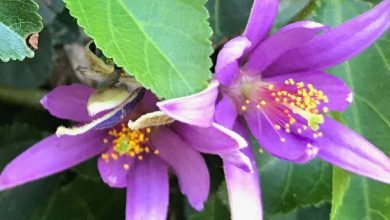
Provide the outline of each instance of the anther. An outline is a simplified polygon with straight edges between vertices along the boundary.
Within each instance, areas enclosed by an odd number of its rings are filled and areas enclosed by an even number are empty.
[[[123,164],[123,168],[126,170],[128,170],[129,169],[129,165],[127,164]]]

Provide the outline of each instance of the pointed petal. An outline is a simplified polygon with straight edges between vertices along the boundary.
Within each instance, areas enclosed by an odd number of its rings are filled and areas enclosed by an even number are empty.
[[[276,17],[278,12],[279,0],[255,0],[253,4],[251,12],[245,31],[243,35],[248,38],[251,43],[251,47],[246,50],[246,54],[256,47],[259,43],[267,37],[273,26]]]
[[[311,140],[293,133],[278,133],[279,131],[274,128],[267,118],[261,111],[252,110],[246,112],[245,117],[247,123],[252,133],[259,142],[261,146],[274,156],[284,160],[297,163],[303,163],[314,158],[318,150],[315,146],[311,145]],[[284,138],[285,140],[283,143],[280,138]]]
[[[225,162],[235,166],[240,169],[241,169],[246,172],[254,172],[252,163],[248,156],[245,154],[240,150],[236,150],[231,152],[220,154],[219,155],[222,159]]]
[[[100,175],[104,182],[111,187],[116,188],[122,188],[127,187],[129,169],[132,168],[135,159],[128,156],[119,156],[118,159],[111,159],[113,158],[104,159],[101,157],[99,157],[98,162],[98,167]],[[110,156],[112,152],[113,153],[112,149],[108,151],[104,153],[108,156]],[[125,168],[125,166],[128,166],[128,169]]]
[[[244,139],[239,135],[235,132],[224,127],[216,123],[213,123],[212,126],[205,128],[194,126],[189,125],[182,123],[175,123],[174,128],[175,132],[189,145],[200,152],[214,154],[219,154],[226,153],[246,147],[248,145],[245,139]]]
[[[37,143],[9,163],[2,172],[0,176],[0,190],[1,190],[13,187],[54,174],[74,166],[84,161],[101,153],[106,146],[104,145],[102,140],[105,134],[102,132],[89,132],[82,135],[72,137],[68,136],[64,137],[56,137],[54,134]]]
[[[170,166],[171,166],[179,181],[179,185],[182,193],[186,195],[190,203],[195,209],[199,210],[203,209],[203,205],[208,196],[210,184],[210,182],[208,170],[204,160],[201,155],[181,139],[177,134],[165,127],[160,127],[152,133],[151,141],[154,147],[159,150],[159,156]]]
[[[255,48],[249,57],[247,62],[244,67],[244,71],[252,75],[259,74],[264,70],[278,58],[283,54],[290,50],[295,48],[309,41],[322,31],[329,28],[319,23],[308,21],[301,21],[294,23],[290,24],[282,28],[277,32],[265,40]]]
[[[367,48],[383,34],[390,27],[390,1],[386,0],[367,12],[341,25],[334,29],[327,32],[308,43],[298,48],[292,50],[283,55],[283,56],[266,71],[267,74],[279,74],[289,72],[293,72],[313,70],[322,70],[334,66],[343,62],[360,53]]]
[[[173,99],[162,101],[157,103],[158,107],[165,113],[171,117],[179,121],[189,124],[203,127],[207,127],[211,125],[213,118],[215,110],[215,101],[217,97],[218,91],[218,86],[219,84],[216,80],[210,83],[208,88],[199,93],[189,96]]]
[[[352,130],[329,118],[327,118],[321,128],[324,134],[322,138],[317,139],[316,142],[320,149],[318,153],[318,157],[328,162],[354,173],[390,184],[390,159],[381,151],[361,136],[356,133]]]
[[[248,173],[224,160],[224,169],[228,192],[230,208],[231,210],[232,220],[259,220],[263,219],[262,212],[263,214],[262,207],[260,185],[258,173],[251,148],[251,146],[242,150],[249,158],[252,162],[253,169],[254,169],[252,173]],[[235,126],[235,130],[245,137],[246,133],[245,129],[238,125]]]
[[[234,38],[227,42],[218,54],[215,69],[215,78],[223,85],[227,86],[233,83],[238,77],[240,71],[238,59],[243,55],[245,49],[249,47],[252,43],[245,37],[239,36]]]
[[[329,102],[319,106],[320,111],[325,105],[330,111],[344,111],[351,104],[352,100],[352,92],[350,88],[345,84],[345,82],[333,75],[320,71],[313,71],[309,72],[305,72],[290,74],[284,74],[276,76],[266,78],[265,81],[270,82],[283,82],[287,79],[292,78],[296,82],[304,82],[306,85],[310,83],[317,89],[323,91],[328,98]]]
[[[169,197],[169,188],[168,169],[166,164],[161,161],[157,156],[147,156],[144,160],[135,162],[135,166],[129,171],[128,180],[126,208],[126,220],[165,220],[167,216]]]
[[[234,101],[228,96],[224,95],[221,100],[217,103],[215,113],[215,121],[220,124],[227,128],[232,128],[237,118],[238,114]]]
[[[56,87],[53,91],[50,92],[41,99],[41,104],[54,116],[62,119],[66,119],[79,122],[87,122],[93,119],[88,115],[87,106],[89,97],[93,94],[95,90],[87,86],[79,84],[72,84],[74,85]]]

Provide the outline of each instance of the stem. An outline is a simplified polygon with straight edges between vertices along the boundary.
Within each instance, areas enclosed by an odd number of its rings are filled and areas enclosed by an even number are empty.
[[[45,93],[46,92],[42,90],[26,89],[20,89],[1,86],[0,87],[0,102],[3,102],[20,106],[36,109],[41,110],[43,109],[40,103],[40,99],[42,98]]]
[[[310,0],[310,2],[296,15],[287,23],[291,23],[299,21],[304,19],[308,16],[315,10],[316,10],[320,7],[321,3],[321,1],[317,0]]]

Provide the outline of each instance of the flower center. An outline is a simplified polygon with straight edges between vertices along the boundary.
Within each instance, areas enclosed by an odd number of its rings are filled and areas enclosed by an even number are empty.
[[[324,114],[329,111],[325,104],[329,102],[328,98],[323,91],[316,89],[311,83],[307,84],[303,82],[296,82],[294,79],[290,78],[282,82],[262,82],[257,81],[254,83],[249,82],[241,87],[241,93],[245,98],[240,107],[241,112],[248,111],[250,107],[263,112],[266,117],[273,125],[273,126],[278,132],[281,142],[287,142],[280,131],[284,131],[286,133],[294,133],[302,135],[306,132],[316,138],[324,136],[320,129],[320,125],[324,123]]]
[[[112,149],[108,152],[112,153],[103,153],[101,156],[104,161],[108,163],[110,159],[117,160],[121,157],[135,157],[139,160],[143,160],[145,155],[151,153],[158,155],[159,153],[158,149],[153,149],[149,144],[150,139],[150,135],[153,129],[149,127],[137,130],[133,130],[129,128],[124,124],[121,125],[108,131],[108,134],[110,138],[106,139],[103,139],[103,143],[111,145]],[[122,166],[126,169],[129,169],[129,164],[125,164]],[[109,139],[110,139],[111,139],[111,143],[109,143]]]

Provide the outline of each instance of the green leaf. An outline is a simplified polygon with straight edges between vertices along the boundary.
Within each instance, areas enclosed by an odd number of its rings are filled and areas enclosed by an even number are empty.
[[[187,220],[214,220],[229,219],[230,217],[229,211],[226,206],[222,203],[216,195],[217,194],[213,194],[209,196],[209,198],[205,204],[204,210],[201,212],[195,213],[189,216]]]
[[[37,88],[42,85],[46,81],[50,74],[52,70],[52,65],[53,49],[51,43],[51,37],[48,30],[44,29],[40,35],[39,42],[39,47],[34,58],[23,61],[25,62],[14,61],[10,61],[6,63],[0,63],[0,85],[9,86],[19,88]]]
[[[329,220],[330,206],[329,204],[325,204],[318,207],[314,206],[307,207],[296,209],[288,213],[282,214],[278,214],[270,216],[269,216],[265,219],[270,220],[314,220],[312,219],[319,220]]]
[[[0,34],[1,38],[0,43],[0,59],[6,62],[10,60],[22,60],[26,57],[30,58],[34,56],[34,52],[30,49],[26,43],[26,40],[29,35],[40,32],[43,28],[42,19],[38,14],[38,5],[34,2],[30,0],[0,0]]]
[[[108,57],[113,58],[116,64],[122,67],[129,73],[133,74],[140,83],[149,88],[160,97],[171,98],[189,95],[201,91],[207,87],[207,82],[211,77],[211,61],[209,57],[212,52],[211,43],[209,39],[211,35],[211,30],[207,22],[208,14],[204,6],[206,0],[147,0],[143,1],[121,0],[82,0],[66,0],[66,4],[72,15],[78,19],[78,23],[84,28],[86,33],[93,38],[95,43],[104,53]]]
[[[362,54],[351,60],[328,71],[344,79],[354,91],[354,102],[342,116],[347,125],[355,130],[364,136],[374,144],[380,148],[388,155],[390,155],[390,110],[390,80],[389,76],[390,72],[390,32],[387,32],[384,36]],[[390,219],[390,186],[339,170],[335,170],[333,176],[333,203],[331,219],[335,220],[354,219]],[[336,0],[323,0],[321,9],[317,11],[314,17],[317,21],[335,26],[369,9],[371,5],[361,0],[342,1]]]
[[[303,165],[295,164],[277,159],[265,153],[261,153],[257,158],[257,164],[260,170],[262,194],[264,206],[265,214],[270,215],[278,213],[285,213],[298,208],[322,203],[330,201],[331,197],[331,166],[319,160],[314,160],[309,163]]]
[[[226,40],[240,34],[244,31],[252,6],[253,0],[209,0],[207,4],[208,9],[210,14],[210,23],[214,33],[212,37],[213,43],[215,46]]]

